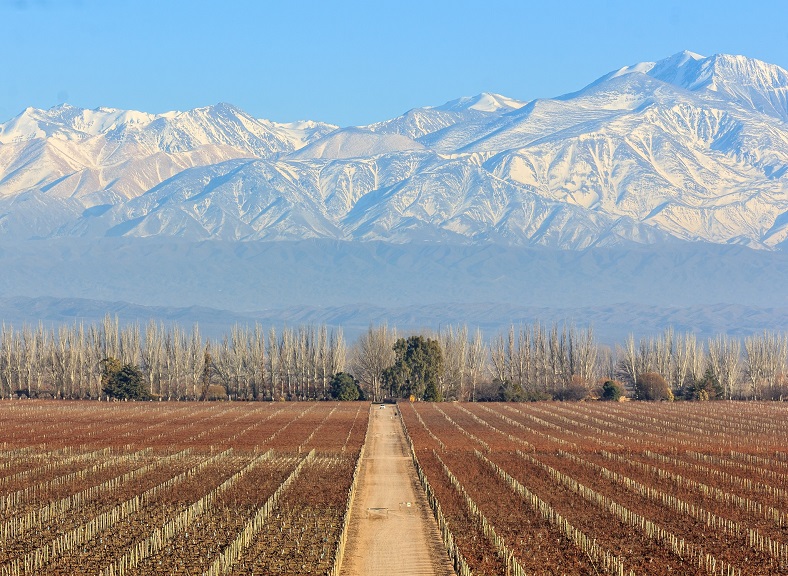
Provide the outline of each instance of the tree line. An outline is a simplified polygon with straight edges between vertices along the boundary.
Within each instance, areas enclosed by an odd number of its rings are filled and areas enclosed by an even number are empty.
[[[400,337],[396,329],[385,325],[371,326],[349,345],[341,331],[324,325],[289,327],[235,326],[220,339],[205,339],[196,323],[190,329],[154,322],[122,325],[108,314],[100,323],[62,325],[52,328],[25,325],[18,329],[3,324],[0,334],[0,397],[20,396],[89,399],[105,398],[134,385],[135,397],[168,400],[298,400],[412,397],[425,400],[518,401],[553,399],[615,398],[621,394],[643,400],[788,399],[788,336],[772,331],[739,339],[723,334],[702,342],[693,334],[666,329],[662,334],[636,340],[633,336],[613,348],[599,344],[592,330],[561,323],[514,326],[486,340],[479,329],[449,326],[435,332]]]

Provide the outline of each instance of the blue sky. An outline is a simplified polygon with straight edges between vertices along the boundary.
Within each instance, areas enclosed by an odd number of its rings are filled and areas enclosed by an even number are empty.
[[[71,0],[0,0],[0,123],[30,106],[48,108],[63,101],[83,107],[107,106],[157,112],[186,109],[221,102],[233,103],[258,117],[281,121],[316,119],[344,125],[364,124],[392,117],[414,107],[440,104],[450,99],[489,91],[524,100],[555,96],[579,89],[612,69],[642,61],[656,60],[686,49],[706,55],[717,53],[743,54],[788,68],[788,2],[675,1],[643,2],[595,0],[574,2],[401,0],[396,2],[345,1]]]

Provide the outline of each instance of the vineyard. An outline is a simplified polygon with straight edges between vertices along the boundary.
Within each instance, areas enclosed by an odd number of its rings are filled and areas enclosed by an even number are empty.
[[[788,409],[782,404],[754,403],[528,403],[524,404],[400,403],[403,422],[410,439],[414,462],[457,573],[478,575],[523,574],[775,575],[788,573]]]
[[[0,403],[0,572],[1,576],[97,574],[104,576],[163,574],[245,575],[268,574],[336,574],[343,554],[351,497],[366,436],[369,411],[367,403],[106,403],[31,401]]]
[[[417,473],[456,572],[461,575],[596,574],[711,575],[729,576],[788,574],[788,411],[782,403],[445,403],[403,402],[398,405]],[[354,402],[205,403],[24,401],[0,403],[0,576],[94,574],[104,576],[168,574],[234,575],[291,574],[339,574],[361,460],[366,444],[370,404]]]

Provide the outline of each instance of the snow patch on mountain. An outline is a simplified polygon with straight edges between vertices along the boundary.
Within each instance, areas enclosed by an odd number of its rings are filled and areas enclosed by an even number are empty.
[[[371,157],[396,151],[421,150],[425,148],[422,144],[406,136],[399,134],[378,133],[360,128],[348,128],[335,131],[328,135],[292,154],[290,158],[299,159],[341,159],[365,157]]]
[[[606,82],[614,78],[630,74],[645,74],[661,81],[686,90],[698,93],[707,98],[718,99],[738,104],[747,109],[756,111],[778,118],[783,121],[788,121],[788,71],[780,67],[759,60],[737,55],[718,54],[707,57],[685,51],[656,62],[641,63],[626,67],[603,77],[594,84]]]
[[[489,93],[484,93],[471,97],[463,97],[448,102],[440,106],[435,107],[436,110],[449,111],[469,111],[471,110],[488,113],[493,113],[518,109],[524,106],[526,102],[519,101],[499,94]]]
[[[256,118],[231,105],[222,103],[183,112],[157,114],[102,108],[86,110],[64,105],[46,111],[29,109],[0,127],[0,235],[5,238],[88,237],[170,237],[188,240],[293,240],[302,238],[402,242],[486,243],[582,250],[596,246],[695,241],[783,250],[788,240],[788,106],[788,72],[776,66],[740,56],[718,55],[706,57],[686,51],[660,61],[642,63],[617,70],[575,93],[525,103],[490,92],[412,111],[368,126],[342,128],[313,121],[282,124]]]

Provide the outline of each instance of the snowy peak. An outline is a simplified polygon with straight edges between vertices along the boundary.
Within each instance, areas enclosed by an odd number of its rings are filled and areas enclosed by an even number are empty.
[[[506,113],[523,107],[526,103],[497,94],[483,93],[476,96],[456,99],[439,106],[430,106],[412,109],[398,117],[369,125],[363,128],[374,132],[403,135],[413,140],[418,140],[450,127],[476,121],[486,121]]]
[[[106,108],[87,110],[64,105],[44,111],[29,109],[0,127],[0,238],[83,236],[166,236],[186,239],[269,240],[308,238],[402,242],[440,241],[540,245],[572,250],[634,242],[700,241],[779,250],[788,249],[788,115],[788,74],[782,68],[739,56],[718,55],[707,57],[686,51],[665,59],[621,68],[573,94],[525,103],[490,92],[413,110],[368,126],[343,128],[311,121],[282,124],[256,118],[230,104],[221,103],[182,112],[155,114]]]
[[[90,110],[64,104],[47,110],[28,108],[15,118],[0,126],[0,197],[13,197],[25,192],[37,192],[60,198],[78,198],[88,207],[133,198],[190,167],[206,166],[234,158],[274,158],[297,150],[335,130],[335,125],[309,121],[286,124],[257,119],[237,107],[223,103],[187,111],[156,114],[102,107]]]
[[[788,72],[782,68],[762,61],[741,56],[715,55],[702,65],[698,83],[709,91],[734,100],[741,105],[769,115],[776,116],[788,122]]]
[[[286,123],[272,123],[272,125],[277,126],[290,141],[294,150],[299,150],[310,143],[323,137],[338,129],[338,126],[321,122],[308,120]],[[259,122],[269,122],[264,119]]]
[[[154,145],[165,152],[181,152],[195,149],[201,146],[231,146],[238,147],[250,154],[263,156],[293,151],[334,130],[337,126],[316,122],[303,122],[284,124],[256,119],[237,107],[223,103],[182,112],[174,111],[157,114],[103,107],[90,110],[63,104],[47,110],[28,108],[15,118],[0,126],[0,144],[20,143],[36,139],[81,140],[97,137],[118,141],[129,140]]]
[[[714,91],[720,90],[721,86],[734,84],[747,85],[763,90],[784,89],[788,80],[788,73],[778,66],[754,59],[738,55],[716,54],[707,58],[690,52],[683,52],[656,63],[648,73],[653,77],[691,91],[709,90]]]
[[[738,55],[718,54],[707,57],[688,51],[684,51],[657,62],[644,62],[622,68],[605,76],[594,84],[600,83],[631,74],[644,74],[666,83],[701,95],[707,98],[730,101],[752,110],[788,121],[788,72],[783,68],[758,60]]]
[[[169,117],[162,115],[147,127],[146,136],[154,138],[160,149],[170,152],[184,152],[204,146],[228,146],[238,148],[254,156],[267,156],[282,152],[290,152],[294,146],[273,123],[257,120],[245,112],[229,104],[220,103],[215,105],[198,108]]]
[[[376,132],[361,128],[354,127],[337,130],[326,136],[294,153],[289,157],[300,159],[343,159],[375,156],[393,152],[424,149],[423,145],[404,135],[397,133]]]
[[[28,108],[15,118],[0,126],[0,143],[4,144],[17,143],[35,139],[57,138],[63,140],[80,140],[105,133],[114,129],[119,125],[147,125],[155,119],[155,115],[141,112],[118,110],[110,108],[100,108],[91,110],[74,107],[67,104],[62,104],[47,110]]]
[[[707,60],[704,56],[688,51],[683,51],[672,56],[656,62],[643,62],[621,68],[602,77],[598,82],[605,81],[631,74],[645,74],[682,88],[691,89],[687,86],[694,81],[695,72],[687,73],[699,62]]]
[[[497,94],[491,93],[482,93],[478,95],[470,97],[463,97],[448,102],[440,106],[434,108],[438,110],[457,112],[469,111],[469,110],[488,113],[506,112],[523,107],[526,103]]]

